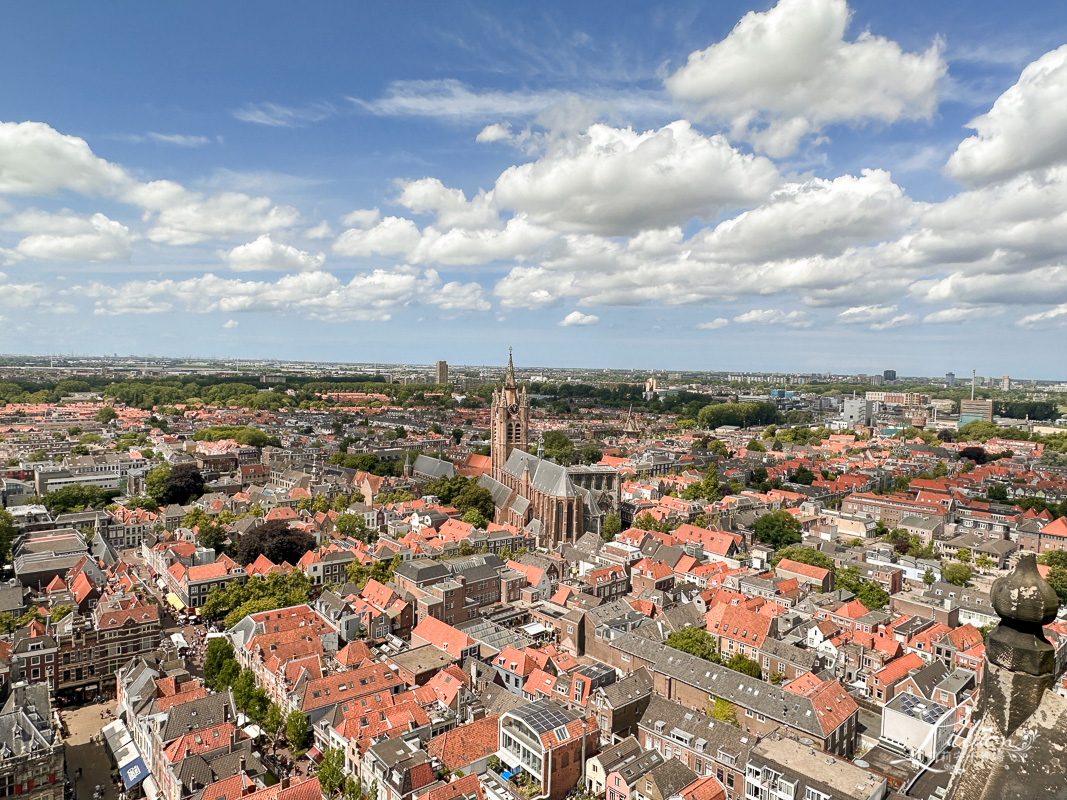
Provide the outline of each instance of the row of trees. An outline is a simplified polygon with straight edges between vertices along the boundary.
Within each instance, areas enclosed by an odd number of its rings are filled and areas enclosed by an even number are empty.
[[[491,519],[495,510],[492,495],[488,490],[478,485],[474,479],[457,475],[450,478],[443,477],[431,481],[423,486],[423,492],[427,495],[437,496],[443,504],[452,506],[464,514],[473,510],[478,512],[483,519]]]
[[[222,621],[226,627],[231,627],[250,614],[307,603],[311,596],[311,581],[304,572],[294,569],[287,576],[275,573],[264,578],[251,577],[243,583],[231,581],[224,588],[214,587],[201,610],[201,616],[208,621]]]
[[[257,428],[245,425],[237,425],[235,426],[216,426],[198,430],[193,436],[193,440],[213,442],[224,440],[233,440],[243,445],[259,447],[273,446],[280,447],[281,443],[277,437],[271,436]]]
[[[285,737],[294,751],[306,750],[310,742],[309,718],[298,709],[286,713],[281,706],[270,701],[266,691],[256,685],[254,675],[250,670],[241,670],[235,658],[231,643],[226,638],[217,638],[209,642],[205,655],[204,674],[204,684],[218,692],[230,691],[236,707],[247,715],[250,720],[259,726],[270,741],[275,752],[280,741]]]
[[[703,428],[717,428],[723,426],[734,426],[744,428],[755,425],[768,425],[778,421],[779,413],[776,404],[772,402],[754,402],[732,403],[712,403],[701,408],[696,418],[698,425]]]
[[[729,669],[757,678],[762,678],[762,673],[759,663],[739,653],[734,654],[728,659],[724,661],[717,647],[715,638],[708,631],[694,627],[687,627],[680,630],[671,632],[665,641],[665,645],[713,663],[725,666]]]

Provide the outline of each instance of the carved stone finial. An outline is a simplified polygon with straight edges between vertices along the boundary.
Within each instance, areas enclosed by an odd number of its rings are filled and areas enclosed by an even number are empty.
[[[1004,735],[1010,735],[1034,713],[1055,678],[1055,651],[1044,635],[1042,626],[1053,621],[1058,610],[1058,599],[1054,590],[1039,574],[1034,553],[1022,555],[1012,573],[994,582],[990,595],[993,608],[1001,618],[1000,624],[988,634],[985,645],[987,663],[979,704],[979,714],[990,714]]]
[[[1054,666],[1054,649],[1044,636],[1042,626],[1054,622],[1058,609],[1058,599],[1054,590],[1039,574],[1034,553],[1022,555],[1012,573],[995,581],[989,595],[994,609],[1001,618],[1001,623],[987,636],[986,651],[990,662],[1014,671],[1022,671],[1035,676],[1053,672]]]

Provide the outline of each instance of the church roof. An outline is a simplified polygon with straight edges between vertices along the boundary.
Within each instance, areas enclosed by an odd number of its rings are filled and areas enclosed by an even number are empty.
[[[455,470],[452,462],[420,454],[417,457],[413,465],[413,472],[420,475],[428,476],[435,479],[443,477],[450,478],[455,475]]]
[[[580,494],[569,477],[565,467],[529,454],[516,448],[510,454],[504,466],[504,471],[520,480],[525,469],[529,469],[531,486],[547,495],[555,497],[576,497]]]

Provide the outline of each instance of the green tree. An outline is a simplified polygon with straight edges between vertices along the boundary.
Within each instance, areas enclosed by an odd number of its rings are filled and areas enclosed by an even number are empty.
[[[1053,550],[1045,553],[1039,556],[1037,560],[1041,564],[1051,567],[1063,567],[1067,568],[1067,550]]]
[[[924,584],[928,586],[933,584],[936,580],[936,576],[932,568],[928,567],[925,572],[922,579]]]
[[[166,488],[170,473],[170,467],[168,463],[163,463],[149,471],[145,477],[145,492],[158,503],[163,503],[166,492]]]
[[[254,676],[252,672],[246,669],[241,671],[237,678],[233,683],[231,688],[235,706],[246,714],[253,699],[253,693],[256,688]]]
[[[118,418],[118,414],[112,406],[103,406],[98,410],[94,416],[94,419],[101,424],[105,425]]]
[[[462,520],[465,523],[475,526],[476,528],[483,529],[487,528],[489,521],[478,509],[473,508],[464,513]]]
[[[712,439],[708,441],[707,448],[708,451],[723,458],[729,458],[729,451],[726,445],[723,441],[716,439]]]
[[[194,440],[201,441],[210,441],[233,440],[240,444],[257,447],[274,446],[280,446],[281,442],[277,437],[272,437],[261,430],[250,426],[238,425],[236,426],[218,426],[201,429],[193,435]]]
[[[262,728],[269,712],[270,700],[265,690],[261,687],[255,687],[249,696],[248,705],[246,712],[250,720]]]
[[[972,572],[970,567],[964,564],[958,563],[954,563],[946,566],[942,571],[943,579],[947,582],[961,586],[966,586],[972,577]]]
[[[762,678],[762,672],[758,662],[748,658],[740,653],[735,653],[724,666],[730,669],[750,676],[756,678]]]
[[[616,514],[609,514],[604,519],[602,525],[601,534],[604,540],[608,542],[613,541],[617,535],[621,532],[621,519]]]
[[[694,627],[686,627],[679,630],[671,632],[665,641],[667,646],[715,663],[721,663],[721,659],[718,653],[714,637],[705,630]]]
[[[851,591],[862,604],[870,610],[876,610],[882,608],[888,602],[889,596],[879,584],[861,578],[858,567],[854,566],[837,570],[835,574],[835,588]]]
[[[53,623],[57,623],[73,611],[73,606],[69,604],[64,604],[52,608],[49,615],[50,619]]]
[[[323,797],[327,800],[331,800],[341,791],[345,781],[345,758],[344,751],[339,748],[329,748],[324,754],[318,769],[318,779]]]
[[[972,558],[972,555],[970,550],[966,548],[959,548],[956,552],[955,557],[957,561],[965,564],[970,562]]]
[[[212,549],[217,552],[221,551],[226,539],[227,535],[226,531],[220,526],[210,522],[205,525],[201,525],[197,531],[197,541],[203,547]]]
[[[595,464],[601,461],[603,454],[600,448],[595,445],[590,444],[582,447],[579,453],[579,459],[584,464]]]
[[[368,527],[362,514],[344,513],[338,516],[335,525],[335,530],[343,536],[353,538],[365,543],[374,543],[378,537],[377,531]]]
[[[13,516],[6,509],[0,508],[0,558],[4,564],[10,563],[11,555],[11,545],[15,538],[17,533]]]
[[[203,675],[205,684],[210,688],[214,688],[216,678],[226,662],[234,660],[234,650],[228,639],[220,637],[212,639],[208,644],[205,653]]]
[[[569,438],[562,431],[548,431],[543,434],[545,456],[560,464],[567,465],[572,464],[576,457],[575,447]]]
[[[737,714],[735,706],[723,698],[719,697],[715,697],[712,704],[710,716],[715,719],[732,725],[736,727],[740,727],[737,718]]]
[[[236,560],[244,566],[254,561],[262,554],[276,564],[289,563],[295,565],[305,553],[315,547],[314,537],[305,531],[290,528],[286,520],[273,520],[264,523],[244,533],[237,543]]]
[[[1063,566],[1053,566],[1049,568],[1046,578],[1047,581],[1057,594],[1061,606],[1067,605],[1067,569]]]
[[[796,562],[827,569],[833,574],[836,569],[834,562],[830,557],[819,551],[812,548],[795,546],[789,546],[776,551],[771,560],[771,566],[775,568],[782,559],[788,559]]]
[[[746,449],[752,452],[766,452],[766,447],[759,441],[755,439],[751,439],[746,445]]]
[[[976,567],[981,570],[986,570],[991,569],[994,563],[992,558],[986,554],[982,553],[977,556],[974,562]]]
[[[776,511],[762,516],[756,519],[753,528],[757,540],[770,545],[775,549],[802,542],[801,524],[794,516],[785,511]]]
[[[218,673],[215,680],[215,689],[220,692],[224,691],[235,683],[240,673],[240,667],[236,660],[230,660],[225,662],[223,666]]]
[[[272,755],[276,755],[277,745],[286,727],[286,719],[282,708],[275,703],[270,702],[263,719],[261,726],[265,734],[271,742],[272,748]]]
[[[286,730],[286,737],[292,749],[297,750],[305,750],[309,744],[310,738],[309,724],[307,715],[300,711],[294,709],[287,715],[285,724]]]
[[[463,514],[471,510],[477,510],[487,519],[491,519],[495,511],[492,494],[486,489],[480,486],[475,481],[469,481],[453,499],[452,504]]]

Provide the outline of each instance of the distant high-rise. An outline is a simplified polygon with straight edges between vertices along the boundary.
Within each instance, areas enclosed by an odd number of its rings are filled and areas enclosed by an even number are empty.
[[[447,362],[443,360],[436,361],[436,383],[442,385],[448,384],[448,366]]]
[[[956,381],[955,374],[951,372],[947,372],[945,376],[946,387],[955,387]]]
[[[960,406],[959,426],[975,421],[992,422],[993,414],[993,402],[990,400],[962,400]]]
[[[1010,391],[1011,385],[1010,376],[1005,375],[1001,377],[1000,386],[1001,391]]]
[[[889,369],[883,370],[883,379],[887,382],[896,380],[897,374],[895,370]]]

